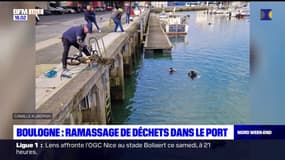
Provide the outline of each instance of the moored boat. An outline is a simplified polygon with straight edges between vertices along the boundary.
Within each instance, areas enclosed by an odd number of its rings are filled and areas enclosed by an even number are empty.
[[[188,23],[188,19],[189,17],[183,15],[173,14],[169,14],[167,18],[167,19],[164,20],[164,28],[166,33],[171,35],[186,34],[188,33],[188,27],[189,29]]]

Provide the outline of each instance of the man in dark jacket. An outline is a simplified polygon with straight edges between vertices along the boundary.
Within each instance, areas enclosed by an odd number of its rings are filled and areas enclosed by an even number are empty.
[[[94,20],[94,16],[91,11],[91,6],[89,5],[87,5],[86,10],[84,12],[84,18],[87,23],[87,28],[88,26],[89,33],[92,33],[92,23]]]
[[[90,54],[88,50],[87,51],[87,47],[84,42],[86,35],[88,32],[89,31],[87,25],[84,24],[84,25],[75,26],[70,28],[62,34],[62,41],[64,49],[63,53],[62,58],[63,69],[67,69],[67,60],[70,47],[71,46],[73,46],[78,49],[82,51],[83,51],[86,56],[90,56]]]
[[[93,15],[93,20],[91,22],[93,22],[96,27],[98,32],[101,32],[101,30],[97,23],[96,16],[96,12],[94,8],[95,7],[91,7],[91,12],[90,10],[92,17]],[[92,23],[91,24],[91,30],[92,28]]]

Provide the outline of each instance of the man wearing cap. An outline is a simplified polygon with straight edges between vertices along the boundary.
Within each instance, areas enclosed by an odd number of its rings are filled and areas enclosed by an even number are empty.
[[[118,27],[120,27],[122,33],[123,31],[124,33],[124,30],[122,26],[121,19],[123,13],[123,9],[121,8],[119,8],[115,14],[114,12],[114,16],[113,20],[115,24],[114,32],[117,32]]]
[[[64,49],[62,57],[63,70],[67,69],[67,62],[70,46],[73,46],[78,49],[83,51],[86,56],[90,56],[90,54],[88,50],[87,51],[87,47],[84,42],[86,35],[89,31],[89,30],[86,24],[83,25],[75,26],[74,26],[65,31],[62,36],[62,41]]]

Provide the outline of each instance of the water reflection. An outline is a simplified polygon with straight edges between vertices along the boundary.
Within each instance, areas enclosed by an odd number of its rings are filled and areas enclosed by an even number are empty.
[[[189,44],[188,39],[188,37],[184,35],[170,35],[168,36],[170,41],[175,48],[176,44],[181,44],[179,43],[186,45],[188,45]]]
[[[172,54],[168,53],[164,53],[161,51],[157,51],[159,52],[155,52],[152,54],[146,54],[142,55],[145,56],[142,58],[151,59],[167,59],[171,60],[172,58]]]

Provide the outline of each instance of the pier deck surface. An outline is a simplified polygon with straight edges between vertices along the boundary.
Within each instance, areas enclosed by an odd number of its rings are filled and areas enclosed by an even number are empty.
[[[148,34],[147,34],[145,46],[144,45],[145,50],[162,50],[166,49],[167,50],[172,48],[172,45],[168,38],[166,34],[162,29],[160,23],[159,17],[152,13],[150,16],[149,23],[149,25]]]

